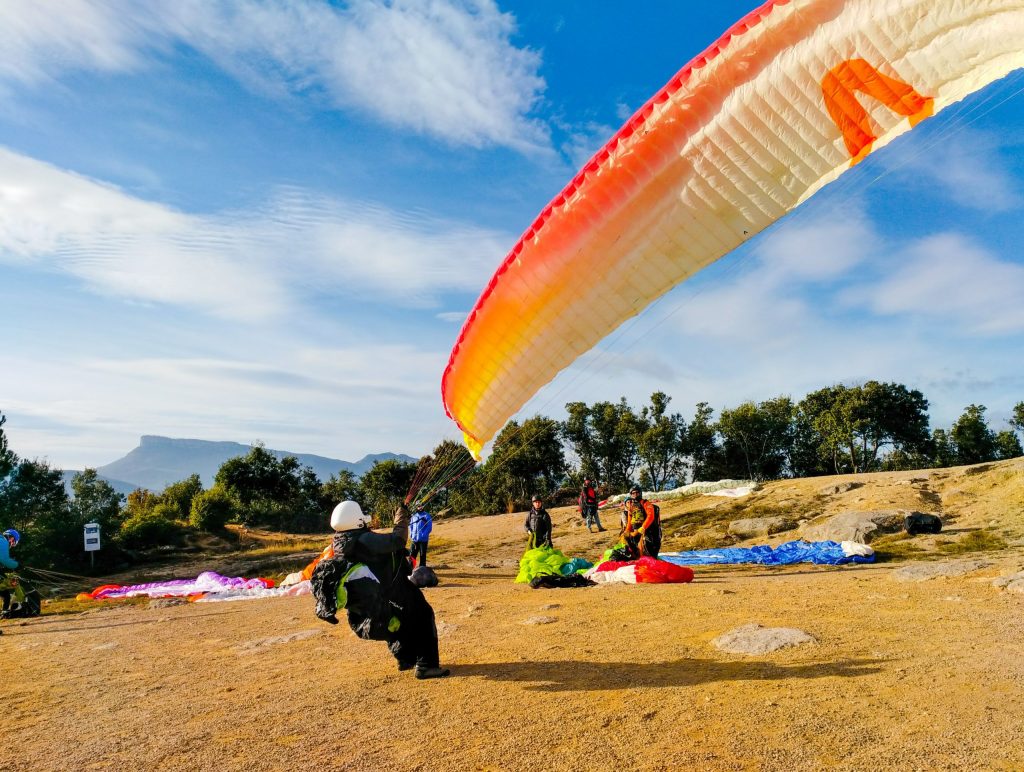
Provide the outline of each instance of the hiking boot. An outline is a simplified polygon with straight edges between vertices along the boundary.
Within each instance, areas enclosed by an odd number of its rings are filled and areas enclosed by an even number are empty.
[[[412,669],[416,666],[414,662],[410,662],[398,661],[398,669],[400,672],[405,671]]]
[[[446,668],[434,667],[428,668],[418,667],[416,668],[415,677],[418,679],[425,679],[440,678],[448,676],[450,674],[450,670]]]
[[[607,528],[598,526],[598,532],[603,532],[608,530]]]

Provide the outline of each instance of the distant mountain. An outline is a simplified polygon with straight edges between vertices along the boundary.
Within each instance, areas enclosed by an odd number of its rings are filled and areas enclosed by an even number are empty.
[[[98,478],[107,482],[116,491],[121,494],[126,495],[130,493],[140,486],[135,484],[116,479],[109,478],[101,474],[97,474]],[[66,490],[69,496],[73,495],[71,483],[73,478],[81,470],[63,470],[63,479]]]
[[[219,442],[189,439],[178,439],[148,435],[141,437],[139,446],[120,459],[97,468],[97,473],[105,477],[128,482],[131,490],[138,486],[159,492],[169,484],[186,478],[198,472],[205,487],[212,485],[216,472],[224,462],[233,457],[247,455],[251,446],[233,442]],[[278,458],[294,456],[302,466],[310,466],[320,479],[325,481],[342,470],[348,470],[359,477],[372,467],[375,462],[393,459],[405,462],[416,462],[415,458],[402,454],[385,453],[368,455],[356,462],[352,462],[315,455],[266,449]]]

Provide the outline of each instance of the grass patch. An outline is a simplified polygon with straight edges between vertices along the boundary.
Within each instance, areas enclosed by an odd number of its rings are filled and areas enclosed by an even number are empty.
[[[884,536],[873,541],[870,546],[875,550],[876,560],[880,562],[921,559],[927,558],[929,553],[913,542],[913,536],[905,532],[901,532]]]
[[[1004,538],[993,532],[985,529],[980,529],[966,534],[956,541],[937,544],[939,550],[946,554],[960,554],[983,551],[993,551],[1005,549],[1009,546]]]
[[[128,598],[113,600],[90,600],[78,601],[74,597],[53,599],[44,599],[41,604],[41,616],[78,614],[83,612],[128,606],[147,606],[152,599],[147,596],[136,596]]]

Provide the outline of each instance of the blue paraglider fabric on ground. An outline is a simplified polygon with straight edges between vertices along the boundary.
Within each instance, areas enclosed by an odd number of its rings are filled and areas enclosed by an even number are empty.
[[[787,565],[805,562],[809,563],[837,565],[848,563],[870,563],[875,561],[874,555],[847,554],[841,545],[835,541],[807,542],[798,540],[785,543],[774,548],[765,544],[748,548],[729,548],[701,550],[673,553],[661,553],[660,559],[680,565],[740,564]]]

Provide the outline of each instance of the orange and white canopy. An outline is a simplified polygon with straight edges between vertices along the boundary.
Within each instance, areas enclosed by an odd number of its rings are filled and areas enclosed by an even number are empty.
[[[870,153],[927,118],[1024,64],[1024,0],[770,0],[751,12],[684,68],[621,128],[538,217],[512,249],[482,293],[459,334],[442,381],[442,398],[475,456],[534,393],[605,336],[682,281],[763,230]]]

